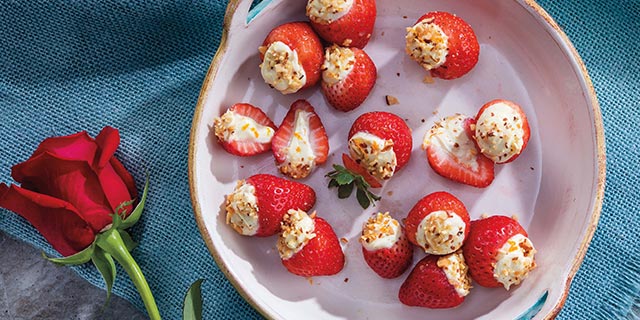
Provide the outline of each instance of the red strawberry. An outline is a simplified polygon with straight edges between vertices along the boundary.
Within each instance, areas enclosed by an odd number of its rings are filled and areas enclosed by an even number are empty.
[[[366,169],[361,166],[352,159],[346,154],[342,154],[342,158],[345,168],[354,174],[362,176],[367,183],[368,183],[371,188],[381,188],[382,184],[374,177],[368,173]]]
[[[354,109],[361,105],[366,99],[371,91],[376,81],[377,71],[375,64],[366,53],[365,51],[357,48],[348,48],[334,45],[326,49],[325,60],[322,68],[323,72],[321,85],[322,91],[329,104],[338,110],[346,112]]]
[[[284,218],[282,224],[282,232],[279,238],[277,245],[283,264],[290,273],[305,277],[331,275],[335,274],[341,271],[345,263],[345,258],[337,236],[330,225],[323,219],[315,216],[315,212],[308,216],[304,211],[298,210],[290,210]]]
[[[369,171],[374,176],[379,179],[388,179],[396,172],[403,168],[409,160],[412,147],[411,129],[407,125],[401,118],[394,114],[386,112],[370,112],[362,115],[356,119],[349,132],[348,137],[351,157],[358,163]],[[354,136],[360,133],[369,134],[386,141],[381,145],[377,145],[377,143],[366,150],[355,143]],[[380,158],[375,156],[380,155],[389,149],[395,154],[396,162],[392,169],[384,163],[375,162]],[[374,169],[374,167],[380,168],[381,170]]]
[[[476,187],[483,188],[491,184],[494,178],[494,162],[482,155],[475,144],[470,127],[473,120],[463,115],[457,114],[437,122],[424,137],[423,146],[426,150],[427,158],[430,165],[433,170],[440,175],[451,180]]]
[[[279,170],[284,174],[296,179],[306,177],[314,170],[316,166],[325,162],[327,158],[329,150],[328,138],[324,127],[319,117],[315,112],[313,106],[306,101],[301,99],[294,102],[274,136],[272,140],[272,148]]]
[[[398,277],[411,265],[413,254],[413,246],[409,243],[400,223],[391,217],[388,213],[379,213],[369,218],[367,222],[364,224],[360,241],[362,245],[362,252],[365,260],[369,267],[381,277],[389,279]]]
[[[220,117],[214,118],[214,130],[218,141],[226,151],[232,154],[240,156],[249,156],[261,153],[267,151],[271,148],[271,140],[276,129],[275,125],[262,110],[250,104],[244,103],[237,103],[232,106]]]
[[[535,266],[534,256],[536,251],[528,237],[527,233],[517,221],[505,216],[492,216],[487,218],[471,221],[471,231],[463,248],[463,253],[468,264],[471,276],[479,285],[487,287],[504,287],[508,290],[510,286],[519,284]]]
[[[416,306],[430,308],[451,308],[460,305],[471,288],[466,265],[461,253],[457,252],[443,257],[429,255],[422,259],[414,268],[401,286],[398,296],[400,301],[404,304],[410,306]]]
[[[323,60],[323,47],[321,41],[307,22],[290,22],[274,28],[267,36],[259,50],[262,63],[260,67],[262,76],[268,84],[284,94],[293,93],[316,84],[320,78],[320,71]]]
[[[450,13],[437,11],[424,14],[411,28],[407,28],[406,45],[406,52],[424,68],[430,72],[432,76],[444,79],[453,79],[458,78],[466,74],[477,64],[480,48],[473,29],[462,19]]]
[[[375,0],[346,0],[342,4],[337,6],[333,3],[321,0],[309,0],[306,9],[306,14],[309,18],[313,27],[322,38],[328,42],[338,44],[342,46],[355,47],[361,49],[365,47],[372,35],[376,17],[376,5]]]
[[[514,102],[506,100],[498,99],[489,102],[482,106],[475,119],[474,132],[474,138],[481,152],[487,157],[496,163],[500,164],[510,162],[514,160],[523,152],[527,145],[530,137],[530,128],[526,115],[520,106]]]
[[[463,203],[454,196],[446,192],[434,192],[424,197],[415,204],[404,221],[408,239],[412,243],[424,249],[426,253],[439,255],[451,253],[459,249],[463,244],[469,232],[470,226],[470,220],[469,215]]]
[[[307,185],[266,174],[258,174],[238,182],[234,191],[226,197],[225,206],[226,214],[226,221],[234,230],[243,235],[264,237],[273,235],[280,232],[280,224],[287,211],[291,209],[310,210],[316,202],[316,196],[314,190]]]

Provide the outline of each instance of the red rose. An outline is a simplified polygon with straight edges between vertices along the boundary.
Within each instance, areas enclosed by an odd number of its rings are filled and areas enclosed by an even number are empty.
[[[134,179],[118,160],[113,156],[120,142],[119,130],[106,126],[94,140],[85,131],[67,136],[49,138],[43,141],[28,160],[12,167],[12,177],[22,186],[0,184],[0,206],[17,213],[29,221],[47,240],[57,251],[66,256],[76,253],[91,245],[98,233],[113,221],[111,216],[122,203],[134,199],[137,195]],[[124,207],[129,214],[133,206]]]

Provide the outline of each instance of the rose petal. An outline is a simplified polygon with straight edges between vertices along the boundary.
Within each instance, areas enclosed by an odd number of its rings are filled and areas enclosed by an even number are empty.
[[[47,152],[44,152],[12,168],[12,176],[17,180],[23,181],[23,187],[36,192],[48,195],[67,202],[77,209],[78,214],[97,232],[113,221],[110,216],[115,209],[105,195],[103,189],[103,185],[96,174],[86,161],[74,161],[61,159]],[[121,187],[114,183],[114,193],[122,198],[113,201],[119,203],[129,200],[127,189],[123,182]]]
[[[86,131],[82,131],[72,135],[47,138],[41,143],[33,154],[32,157],[36,156],[45,152],[52,154],[61,159],[80,160],[84,160],[92,164],[95,160],[98,147],[94,139],[90,137]]]
[[[72,205],[64,201],[52,197],[27,190],[14,185],[8,187],[4,184],[0,184],[0,207],[13,211],[28,220],[45,238],[58,252],[65,256],[74,254],[82,250],[88,246],[94,241],[95,233],[89,225]]]
[[[138,194],[134,178],[132,176],[126,169],[118,159],[112,156],[110,163],[115,171],[124,182],[128,190],[130,195],[133,199],[137,198]]]
[[[96,142],[99,148],[97,156],[97,161],[96,165],[98,170],[99,170],[108,164],[110,160],[113,156],[119,145],[120,141],[119,130],[107,126],[103,128],[96,138]]]

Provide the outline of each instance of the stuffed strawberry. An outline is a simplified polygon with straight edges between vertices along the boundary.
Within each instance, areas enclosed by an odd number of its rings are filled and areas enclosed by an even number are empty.
[[[406,165],[410,157],[412,146],[411,130],[401,118],[394,114],[386,112],[370,112],[362,115],[356,119],[349,132],[348,139],[349,152],[352,159],[362,167],[366,169],[368,173],[379,180],[387,180]]]
[[[320,71],[323,60],[323,47],[321,41],[307,22],[290,22],[274,28],[267,36],[259,50],[262,63],[260,64],[261,74],[267,84],[284,94],[294,93],[302,89],[315,85],[320,80]]]
[[[364,224],[360,241],[364,258],[369,267],[381,277],[389,279],[399,277],[410,266],[413,256],[413,246],[409,243],[401,225],[387,213],[379,213],[369,218],[367,222]]]
[[[294,179],[305,178],[314,170],[316,166],[325,162],[327,158],[329,150],[328,137],[324,127],[319,117],[315,112],[314,107],[305,100],[297,100],[291,106],[282,123],[276,132],[272,141],[272,148],[279,170],[284,174]]]
[[[429,255],[422,259],[414,268],[408,277],[401,286],[398,296],[401,303],[410,306],[416,306],[430,308],[450,308],[458,306],[464,301],[464,297],[468,294],[471,288],[471,280],[467,273],[468,269],[463,256],[459,251],[445,256],[439,256]]]
[[[475,119],[475,131],[474,138],[480,150],[486,157],[499,164],[511,162],[519,156],[527,146],[530,136],[530,128],[526,115],[519,105],[514,102],[506,100],[498,99],[489,102],[482,106]]]
[[[473,29],[462,19],[450,13],[437,11],[428,13],[419,18],[414,26],[407,28],[406,43],[405,51],[410,57],[421,65],[425,70],[430,71],[432,76],[444,79],[453,79],[458,78],[466,74],[477,64],[479,55],[479,45]]]
[[[283,217],[289,209],[310,210],[316,202],[316,196],[314,190],[307,185],[266,174],[257,174],[245,180],[239,180],[233,192],[226,196],[225,206],[226,214],[226,222],[237,232],[243,235],[265,237],[280,233],[280,224]]]
[[[345,263],[345,258],[337,236],[330,225],[323,219],[315,216],[315,212],[308,216],[304,210],[289,210],[289,212],[285,215],[281,225],[282,230],[277,243],[277,247],[283,264],[288,271],[296,275],[305,277],[331,275],[335,274],[341,271]]]
[[[321,85],[322,91],[329,104],[338,110],[346,112],[354,109],[361,105],[366,99],[371,91],[376,81],[377,73],[376,66],[363,49],[342,47],[334,45],[327,48],[325,52],[325,59],[322,68],[322,80]]]
[[[372,35],[376,17],[376,5],[375,0],[309,0],[306,7],[306,14],[309,18],[313,27],[317,32],[325,41],[343,46],[360,48],[361,49],[365,47]]]
[[[456,114],[437,122],[425,136],[422,147],[426,150],[427,157],[429,164],[434,171],[440,175],[451,180],[476,187],[483,188],[491,184],[494,178],[494,163],[479,151],[472,137],[473,134],[470,129],[473,119],[460,114]]]
[[[471,231],[463,248],[463,252],[472,278],[479,284],[486,287],[504,287],[508,291],[511,285],[517,285],[528,276],[531,271],[536,266],[534,258],[536,251],[526,232],[516,220],[505,216],[493,216],[471,222]]]
[[[470,220],[469,215],[463,203],[454,196],[446,192],[434,192],[424,197],[416,203],[409,213],[405,221],[405,229],[410,242],[424,249],[425,253],[440,255],[451,253],[456,251],[461,248],[470,230]]]
[[[240,156],[250,156],[268,151],[271,147],[271,141],[277,128],[275,125],[262,110],[250,104],[244,103],[237,103],[232,106],[220,117],[214,118],[214,130],[218,141],[226,151],[232,154]]]

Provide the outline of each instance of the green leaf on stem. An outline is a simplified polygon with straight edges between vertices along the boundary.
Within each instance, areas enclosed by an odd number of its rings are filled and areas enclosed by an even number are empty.
[[[194,282],[190,287],[187,292],[184,299],[183,310],[183,320],[202,320],[202,304],[203,302],[201,292],[201,285],[204,279],[199,279]]]
[[[95,249],[95,245],[91,244],[90,246],[79,252],[73,255],[61,258],[51,258],[47,256],[43,251],[42,256],[46,259],[58,265],[66,266],[73,265],[78,265],[83,264],[89,261],[93,254]]]
[[[140,201],[136,207],[129,216],[124,219],[122,223],[119,227],[119,229],[126,229],[132,226],[137,223],[141,216],[146,200],[148,192],[149,184],[149,175],[147,175],[144,188],[142,197],[141,197]]]
[[[343,199],[350,197],[355,187],[356,190],[356,197],[358,202],[363,209],[367,209],[371,205],[375,206],[375,202],[381,199],[381,197],[369,191],[370,185],[363,176],[348,169],[342,166],[333,164],[334,170],[324,176],[330,178],[328,188],[338,188],[338,198]]]
[[[116,277],[116,269],[114,261],[110,254],[106,252],[99,247],[96,247],[93,255],[91,259],[93,263],[101,274],[105,282],[107,290],[107,299],[105,303],[105,307],[108,304],[110,297],[112,287]]]
[[[123,230],[120,230],[119,232],[125,245],[125,246],[129,252],[130,252],[137,247],[138,243],[134,241],[131,237],[129,233]]]

